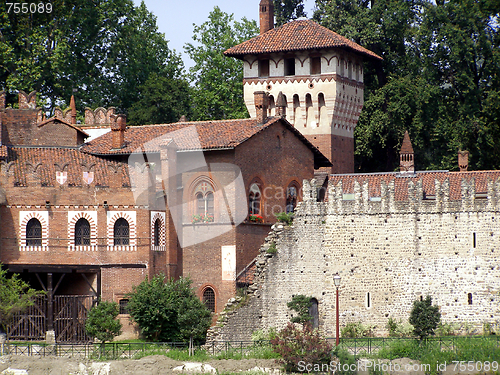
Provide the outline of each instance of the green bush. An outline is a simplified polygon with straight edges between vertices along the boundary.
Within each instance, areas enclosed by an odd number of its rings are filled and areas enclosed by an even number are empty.
[[[299,371],[299,362],[318,364],[329,364],[331,360],[331,356],[332,346],[320,334],[318,330],[313,330],[310,324],[307,324],[300,329],[292,323],[288,323],[287,327],[278,333],[271,343],[273,350],[282,357],[276,361],[284,366],[286,371]]]
[[[270,243],[269,247],[266,252],[269,254],[275,254],[277,253],[277,249],[276,244],[274,241]]]
[[[290,225],[292,222],[294,217],[294,213],[285,213],[283,212],[276,215],[276,217],[277,221]]]
[[[203,342],[211,322],[211,313],[195,294],[191,287],[191,281],[186,278],[165,282],[165,275],[156,275],[151,281],[145,280],[139,285],[133,287],[133,292],[128,295],[129,300],[128,309],[133,320],[138,324],[141,331],[147,340],[168,342],[179,341],[188,342],[192,337],[195,342]]]
[[[440,322],[437,327],[436,332],[438,336],[453,336],[457,334],[457,333],[460,329],[460,325],[459,323],[445,322]]]
[[[411,337],[413,333],[413,326],[412,326],[408,323],[403,323],[401,319],[397,321],[391,318],[390,317],[386,325],[386,329],[387,329],[390,337],[403,337],[401,338]]]
[[[428,296],[422,300],[417,300],[413,302],[413,307],[411,311],[410,316],[409,322],[414,328],[414,334],[422,340],[431,335],[433,335],[439,323],[441,318],[441,314],[438,306],[432,306],[432,297]]]
[[[88,335],[100,341],[104,344],[106,341],[110,341],[121,333],[122,324],[120,322],[117,318],[119,311],[119,307],[116,302],[100,301],[99,303],[90,309],[85,326]]]
[[[363,325],[360,321],[356,322],[350,322],[346,324],[346,326],[341,329],[341,337],[351,338],[372,337],[373,335],[373,330],[377,327],[373,325],[366,325],[368,326]]]
[[[354,355],[350,354],[347,350],[342,348],[339,346],[334,348],[333,353],[334,356],[337,357],[337,362],[343,365],[334,373],[337,375],[353,375],[358,372],[351,370],[357,367],[355,366],[351,366],[356,364],[356,359]]]

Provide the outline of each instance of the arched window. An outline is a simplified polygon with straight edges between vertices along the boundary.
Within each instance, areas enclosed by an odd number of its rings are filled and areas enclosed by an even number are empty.
[[[309,314],[312,318],[311,323],[313,328],[319,328],[319,316],[318,303],[317,299],[313,298],[310,300],[311,304],[309,310]]]
[[[295,184],[291,184],[287,187],[286,206],[286,213],[293,213],[297,203],[297,194],[298,194],[296,185]]]
[[[84,218],[81,218],[76,222],[75,227],[75,239],[74,237],[75,246],[79,246],[90,245],[90,225],[88,221]]]
[[[154,223],[154,238],[153,240],[154,246],[160,246],[160,234],[161,224],[160,219],[156,219]]]
[[[129,245],[129,223],[124,218],[120,218],[115,222],[114,227],[114,244],[115,246],[120,245]]]
[[[211,312],[215,312],[215,293],[213,289],[209,287],[208,287],[204,290],[203,295],[203,302],[206,306]]]
[[[275,116],[276,114],[276,106],[275,102],[274,97],[275,96],[269,95],[268,116]]]
[[[194,190],[196,207],[194,213],[199,218],[195,221],[210,222],[214,221],[214,189],[212,185],[205,181],[198,184]]]
[[[31,218],[28,222],[26,226],[26,246],[42,246],[42,228],[41,224],[39,220],[35,218]]]
[[[259,187],[257,183],[253,183],[250,187],[249,192],[249,214],[258,215],[260,215],[261,209],[261,192]]]

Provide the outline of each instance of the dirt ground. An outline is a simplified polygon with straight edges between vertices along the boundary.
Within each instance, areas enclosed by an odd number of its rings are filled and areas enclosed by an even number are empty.
[[[0,356],[0,375],[139,375],[193,374],[210,373],[216,373],[241,372],[249,370],[259,370],[264,373],[272,375],[281,375],[280,366],[273,360],[254,359],[232,360],[213,360],[203,363],[208,366],[203,369],[199,368],[200,364],[177,361],[161,355],[155,355],[136,360],[126,359],[101,362],[95,362],[74,358],[23,356],[12,356]],[[418,362],[404,358],[392,361],[390,368],[383,368],[385,374],[396,375],[424,375],[425,371],[419,367]],[[456,372],[453,364],[440,369],[443,375],[463,375],[484,374],[484,372],[475,371]],[[358,375],[370,374],[361,360]],[[8,372],[7,369],[14,370],[26,370],[23,372]],[[195,366],[190,372],[186,367]],[[180,369],[183,365],[185,370]]]
[[[176,361],[161,355],[155,355],[136,360],[131,360],[127,359],[102,362],[94,362],[70,358],[48,357],[6,356],[0,357],[0,374],[4,374],[6,369],[26,370],[28,375],[146,375],[156,375],[194,373],[202,373],[202,370],[185,371],[174,371],[175,367],[183,366],[186,362]],[[219,373],[244,371],[258,368],[267,370],[269,374],[278,374],[279,367],[274,360],[252,359],[246,359],[244,360],[212,360],[205,363],[216,369]]]

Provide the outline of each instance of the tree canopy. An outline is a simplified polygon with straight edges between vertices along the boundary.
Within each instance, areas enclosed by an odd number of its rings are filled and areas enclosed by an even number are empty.
[[[222,11],[217,5],[209,15],[208,20],[199,26],[194,26],[193,40],[195,43],[188,43],[185,47],[186,51],[195,64],[190,70],[189,77],[192,87],[192,107],[194,120],[215,120],[241,118],[248,118],[248,113],[243,98],[243,62],[232,58],[224,57],[223,52],[229,48],[257,35],[258,29],[255,21],[250,21],[244,18],[240,21],[235,21],[233,16]]]
[[[186,278],[166,281],[164,275],[157,275],[149,281],[145,280],[140,284],[133,287],[133,291],[129,296],[128,309],[132,318],[138,325],[143,335],[148,339],[155,341],[171,342],[178,341],[187,342],[191,337],[196,341],[203,341],[211,322],[211,313],[195,294],[191,288],[191,281]]]
[[[499,10],[494,1],[457,0],[432,2],[424,0],[384,0],[370,1],[316,0],[317,9],[313,17],[323,25],[375,52],[385,59],[381,64],[365,63],[365,104],[355,132],[356,148],[356,166],[359,171],[389,171],[398,168],[398,153],[405,130],[409,131],[416,153],[415,161],[417,169],[457,169],[456,157],[458,149],[468,149],[471,154],[470,165],[472,169],[500,169],[500,122],[498,98],[500,94],[500,41]]]
[[[41,101],[49,111],[56,105],[67,104],[73,93],[80,107],[116,106],[121,113],[126,113],[139,96],[140,88],[153,73],[175,80],[181,79],[183,64],[179,56],[169,49],[167,39],[157,30],[156,17],[146,9],[144,2],[136,8],[131,0],[115,0],[69,1],[53,0],[51,13],[23,13],[7,12],[7,3],[0,4],[0,87],[10,92],[19,90],[39,92]]]

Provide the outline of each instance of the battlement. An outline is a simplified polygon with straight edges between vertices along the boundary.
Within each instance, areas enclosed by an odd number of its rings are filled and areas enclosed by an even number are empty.
[[[418,172],[412,175],[395,173],[331,176],[328,187],[327,204],[329,214],[369,214],[392,213],[431,213],[487,211],[496,211],[500,206],[500,172],[496,171],[466,172],[459,172],[438,171],[436,172]],[[318,192],[311,187],[311,183],[306,181],[304,185],[304,201],[316,201]]]

